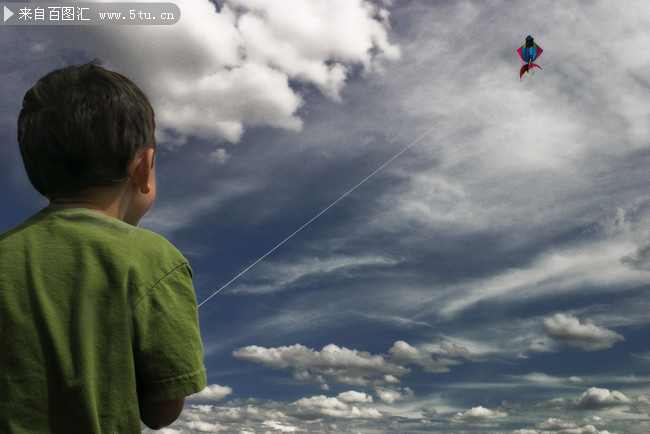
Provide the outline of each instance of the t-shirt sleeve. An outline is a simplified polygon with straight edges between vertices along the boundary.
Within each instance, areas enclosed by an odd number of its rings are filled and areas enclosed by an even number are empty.
[[[134,342],[133,347],[139,399],[147,401],[159,401],[179,398],[199,392],[206,386],[206,376],[203,364],[203,350],[199,331],[197,302],[191,279],[191,268],[185,263],[172,270],[156,283],[140,300],[134,308]]]

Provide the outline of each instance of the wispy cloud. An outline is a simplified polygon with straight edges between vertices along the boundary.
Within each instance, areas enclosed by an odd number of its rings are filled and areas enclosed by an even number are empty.
[[[338,255],[322,259],[317,257],[308,258],[289,263],[267,262],[263,263],[240,283],[232,288],[229,292],[252,294],[276,292],[299,287],[309,287],[315,280],[321,283],[326,279],[334,281],[361,275],[379,267],[385,268],[400,263],[399,259],[382,256],[372,256],[366,255],[360,256]],[[265,282],[255,283],[263,278]]]
[[[646,281],[647,275],[623,266],[619,259],[630,250],[631,246],[628,242],[616,243],[612,240],[593,243],[586,246],[570,247],[563,250],[554,249],[543,253],[529,267],[505,270],[497,276],[460,286],[458,289],[464,293],[464,297],[455,297],[446,304],[443,310],[445,314],[452,315],[477,303],[487,301],[495,301],[512,302],[543,297],[552,294],[582,291],[590,287],[602,288],[615,287],[618,291],[628,288],[632,289]]]
[[[630,266],[636,269],[640,269],[650,271],[650,245],[638,248],[635,254],[625,256],[621,260],[622,263]]]

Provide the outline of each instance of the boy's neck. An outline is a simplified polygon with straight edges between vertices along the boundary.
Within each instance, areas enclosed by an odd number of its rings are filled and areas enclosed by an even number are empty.
[[[85,200],[77,199],[55,199],[50,201],[50,205],[67,205],[85,207],[89,207],[98,208],[98,206],[93,202]]]
[[[107,216],[116,218],[120,220],[124,220],[125,211],[124,204],[128,199],[124,197],[124,188],[117,187],[100,187],[90,189],[75,197],[66,197],[50,200],[50,205],[59,205],[85,208]]]
[[[54,205],[69,206],[80,208],[85,208],[99,213],[107,216],[112,217],[119,218],[119,216],[112,212],[112,207],[106,207],[98,203],[91,201],[80,199],[60,199],[50,200],[50,205]]]

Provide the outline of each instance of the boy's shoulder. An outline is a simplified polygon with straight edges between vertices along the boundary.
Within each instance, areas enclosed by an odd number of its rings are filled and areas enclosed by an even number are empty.
[[[122,252],[133,259],[140,258],[148,258],[154,261],[163,260],[177,262],[187,262],[181,253],[164,237],[151,231],[133,226],[113,217],[106,216],[93,210],[79,207],[55,205],[47,207],[34,215],[18,226],[0,235],[0,244],[15,244],[32,245],[37,243],[50,249],[57,249],[63,246],[90,249],[117,252]]]

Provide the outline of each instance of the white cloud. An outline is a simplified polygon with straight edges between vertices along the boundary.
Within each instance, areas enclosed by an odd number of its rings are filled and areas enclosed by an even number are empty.
[[[222,386],[214,384],[212,385],[208,385],[205,389],[198,393],[190,396],[188,399],[190,401],[199,401],[203,402],[208,401],[219,401],[232,393],[232,388],[227,386]]]
[[[401,388],[387,387],[379,387],[374,390],[382,402],[386,404],[390,405],[398,401],[409,400],[413,400],[415,396],[413,391],[408,387]]]
[[[204,422],[200,421],[192,421],[187,424],[187,428],[193,432],[205,433],[218,432],[225,430],[223,426],[217,423]]]
[[[446,349],[441,353],[447,357],[434,358],[430,352],[416,348],[403,341],[396,341],[389,351],[393,362],[401,365],[414,364],[422,367],[425,372],[438,373],[443,373],[448,372],[450,366],[461,364],[462,362],[457,359],[460,347],[457,347],[450,343],[443,343],[441,347]],[[465,358],[466,353],[461,350],[462,358]]]
[[[342,348],[332,344],[323,347],[321,351],[314,350],[299,344],[273,348],[266,348],[258,346],[249,346],[233,351],[233,356],[240,359],[258,363],[273,369],[293,368],[296,378],[303,380],[311,379],[322,383],[323,378],[345,384],[366,385],[372,378],[379,382],[384,382],[384,375],[401,376],[411,371],[407,368],[393,363],[380,355],[372,355],[367,352]]]
[[[593,409],[613,407],[624,405],[629,405],[632,401],[619,391],[610,391],[606,389],[592,387],[583,393],[575,402],[576,407],[583,409]]]
[[[594,424],[588,424],[581,427],[577,423],[557,418],[548,418],[548,419],[536,425],[537,430],[527,430],[534,434],[548,433],[577,434],[609,434],[609,431],[599,431]],[[519,430],[521,431],[515,431],[518,433],[526,431],[524,430]]]
[[[277,408],[276,404],[265,404],[254,402],[243,402],[235,400],[222,406],[188,404],[179,418],[168,430],[174,430],[169,432],[188,434],[199,432],[253,432],[261,426],[266,426],[274,429],[278,432],[291,432],[293,419]],[[145,428],[144,432],[155,432]],[[159,432],[165,433],[165,429]]]
[[[295,130],[301,128],[302,122],[293,114],[302,104],[301,98],[290,89],[287,76],[280,72],[264,65],[244,64],[237,68],[221,70],[200,77],[188,82],[186,76],[160,78],[161,88],[149,91],[156,113],[157,122],[161,128],[170,128],[183,135],[193,135],[209,139],[224,139],[231,142],[238,142],[246,126],[264,125]]]
[[[294,426],[287,425],[277,421],[263,421],[262,425],[276,432],[296,432],[300,429]]]
[[[613,391],[603,388],[591,387],[574,399],[562,397],[555,398],[529,406],[530,408],[540,410],[538,409],[559,411],[580,410],[601,410],[622,407],[627,410],[638,404],[641,406],[638,408],[642,414],[641,407],[645,396],[641,394],[631,399],[621,392],[617,391]],[[631,419],[636,417],[630,412]]]
[[[392,375],[384,375],[384,380],[385,382],[390,384],[395,383],[399,383],[400,381],[399,379]]]
[[[372,396],[366,394],[366,393],[354,391],[350,390],[352,391],[342,392],[336,397],[342,402],[350,404],[355,403],[368,403],[373,402]]]
[[[536,427],[541,429],[555,431],[570,429],[576,428],[576,424],[571,422],[566,421],[556,418],[550,418],[536,425]]]
[[[492,410],[479,406],[463,412],[458,412],[449,420],[455,424],[465,424],[474,427],[488,427],[495,426],[494,420],[506,418],[509,414],[498,410]]]
[[[625,340],[623,336],[610,330],[598,326],[589,322],[583,325],[575,316],[558,313],[552,317],[543,319],[543,324],[545,332],[552,338],[581,348],[587,351],[592,351],[610,348],[617,342]]]
[[[421,366],[434,364],[431,354],[418,349],[403,341],[396,341],[393,345],[389,352],[396,363],[403,364],[416,364]]]
[[[299,399],[290,406],[289,405],[288,414],[299,419],[316,419],[325,418],[348,419],[377,419],[382,418],[381,412],[373,408],[358,407],[350,405],[338,399],[320,395],[312,397]]]
[[[572,376],[568,378],[569,383],[578,384],[584,383],[584,379],[578,376]]]
[[[335,397],[320,395],[301,398],[291,402],[250,399],[237,399],[218,405],[205,405],[189,404],[176,423],[165,432],[183,433],[204,432],[254,432],[262,427],[269,432],[355,432],[365,428],[370,431],[408,431],[407,427],[425,422],[440,429],[458,430],[460,426],[477,429],[495,427],[511,415],[505,409],[493,409],[477,406],[465,411],[459,411],[457,407],[449,406],[445,399],[432,397],[415,397],[410,388],[394,389],[393,395],[386,394],[379,404],[375,404],[368,394],[354,390],[344,392]],[[532,428],[516,430],[515,433],[546,434],[554,433],[573,434],[605,434],[609,426],[619,427],[615,432],[627,432],[624,427],[630,427],[630,432],[644,432],[642,424],[650,404],[650,400],[645,394],[629,398],[621,393],[604,389],[590,388],[575,399],[558,398],[539,404],[517,404],[512,406],[513,423],[523,420],[539,420],[546,417]],[[595,410],[601,410],[617,420],[613,426],[611,421],[591,413]],[[544,416],[548,410],[555,411],[552,415]],[[582,417],[584,410],[589,417]],[[577,415],[571,416],[577,410]]]
[[[193,135],[214,140],[239,141],[245,129],[251,126],[267,126],[297,130],[303,125],[296,112],[303,104],[302,96],[290,85],[293,80],[317,86],[328,97],[338,100],[346,79],[356,64],[369,71],[383,59],[397,59],[400,50],[388,41],[388,10],[369,1],[353,0],[281,0],[270,2],[247,0],[233,0],[224,4],[218,13],[215,5],[207,0],[176,0],[182,15],[180,21],[171,26],[112,26],[63,30],[66,45],[80,48],[132,79],[142,87],[152,100],[160,129],[169,129],[182,136]],[[159,141],[171,138],[161,131]]]
[[[273,2],[254,0],[235,0],[230,2],[234,8],[243,7],[250,12],[240,17],[238,27],[247,50],[247,57],[256,62],[275,65],[292,77],[316,84],[327,96],[337,99],[346,77],[347,70],[346,63],[358,63],[369,69],[373,62],[372,50],[376,49],[386,57],[394,59],[399,56],[399,50],[388,42],[386,32],[388,24],[387,19],[371,19],[382,16],[387,17],[387,10],[366,1],[352,0],[280,0]],[[336,63],[328,64],[325,59],[334,59]]]

